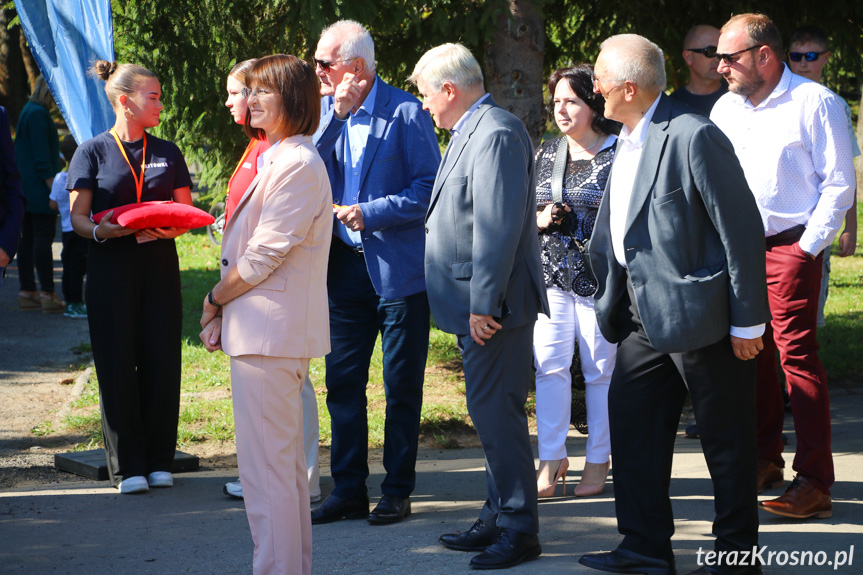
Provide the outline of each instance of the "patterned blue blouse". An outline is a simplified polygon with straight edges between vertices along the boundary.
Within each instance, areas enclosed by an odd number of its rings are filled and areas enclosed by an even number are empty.
[[[590,237],[596,220],[597,213],[609,175],[614,153],[615,136],[609,136],[602,148],[592,159],[569,159],[563,182],[563,203],[568,205],[572,210],[561,223],[552,225],[541,231],[539,236],[544,277],[547,287],[553,287],[582,296],[593,296],[597,286],[592,276],[586,272],[582,254],[578,246]],[[552,202],[551,179],[559,138],[545,141],[537,150],[535,155],[536,167],[536,205],[539,212]]]

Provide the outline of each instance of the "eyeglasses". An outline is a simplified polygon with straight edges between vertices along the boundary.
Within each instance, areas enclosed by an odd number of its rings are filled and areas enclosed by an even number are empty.
[[[716,53],[714,57],[718,58],[719,60],[725,62],[726,66],[730,66],[737,62],[738,58],[734,57],[746,52],[757,49],[766,45],[762,44],[757,44],[750,47],[728,54],[724,54]]]
[[[358,59],[358,57],[354,57],[348,59],[329,61],[322,60],[315,58],[313,58],[315,65],[320,67],[324,73],[329,73],[332,66],[337,63],[342,62],[347,62]]]
[[[712,59],[717,57],[717,52],[716,54],[717,46],[708,46],[701,48],[692,48],[684,50],[701,54],[707,58]]]
[[[602,78],[597,76],[592,71],[591,76],[591,80],[594,87],[598,88],[600,83],[610,81],[624,81],[624,78]]]
[[[259,88],[255,90],[251,90],[250,88],[246,87],[241,89],[242,98],[247,99],[251,96],[260,97],[269,95],[273,93],[273,91],[269,89]]]
[[[825,51],[813,52],[793,52],[789,53],[789,59],[794,62],[800,62],[804,57],[807,62],[812,62],[817,60],[820,56],[829,51]]]

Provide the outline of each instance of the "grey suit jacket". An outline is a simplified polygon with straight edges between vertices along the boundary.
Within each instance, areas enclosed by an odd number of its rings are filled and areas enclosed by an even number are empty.
[[[631,279],[636,304],[647,337],[656,350],[667,353],[690,351],[719,341],[728,334],[731,326],[750,327],[770,320],[766,289],[765,240],[758,210],[730,141],[713,123],[663,94],[648,129],[626,220],[624,240],[626,270],[613,258],[609,221],[610,181],[599,210],[589,249],[590,263],[598,282],[594,305],[602,334],[612,343],[620,340],[621,302],[627,302],[627,273]]]
[[[542,276],[535,219],[535,198],[532,192],[533,172],[533,146],[521,121],[500,107],[489,97],[473,114],[458,137],[450,146],[438,171],[426,220],[425,274],[430,307],[437,326],[443,331],[459,334],[469,334],[469,313],[498,317],[505,329],[535,321],[540,310],[549,313]]]

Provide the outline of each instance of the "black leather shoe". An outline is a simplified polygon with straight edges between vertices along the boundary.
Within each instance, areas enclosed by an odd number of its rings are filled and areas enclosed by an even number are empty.
[[[645,556],[625,549],[617,549],[609,552],[590,554],[583,555],[579,560],[580,564],[598,570],[617,573],[645,575],[676,575],[674,560],[669,561]]]
[[[691,572],[689,575],[762,575],[762,570],[760,566],[732,566],[719,565],[715,566],[705,566]]]
[[[464,532],[445,534],[439,538],[439,542],[444,546],[450,549],[462,551],[482,551],[494,543],[498,537],[500,529],[495,526],[485,523],[479,518],[468,531]]]
[[[541,546],[536,534],[527,534],[507,528],[501,528],[497,540],[483,552],[472,559],[469,565],[472,569],[501,569],[508,568],[538,557],[541,553]]]
[[[344,499],[334,495],[330,495],[318,508],[311,511],[311,521],[314,525],[327,523],[343,519],[364,519],[368,517],[369,513],[369,501],[368,496],[358,499]]]
[[[411,504],[409,498],[401,499],[390,495],[384,494],[380,501],[368,516],[368,522],[373,525],[390,524],[400,522],[411,514]]]

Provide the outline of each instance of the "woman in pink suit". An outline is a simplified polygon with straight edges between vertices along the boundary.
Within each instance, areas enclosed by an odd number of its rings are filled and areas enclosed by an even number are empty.
[[[249,118],[246,128],[250,136],[264,135],[271,145],[256,176],[228,221],[222,240],[222,279],[204,299],[201,338],[208,350],[222,349],[230,358],[239,469],[246,509],[255,546],[253,569],[255,575],[308,575],[311,571],[312,543],[308,483],[302,439],[303,420],[300,393],[312,357],[321,357],[330,351],[326,281],[327,261],[332,230],[332,198],[327,172],[311,140],[320,118],[319,88],[313,68],[295,56],[275,55],[259,59],[247,74]]]

